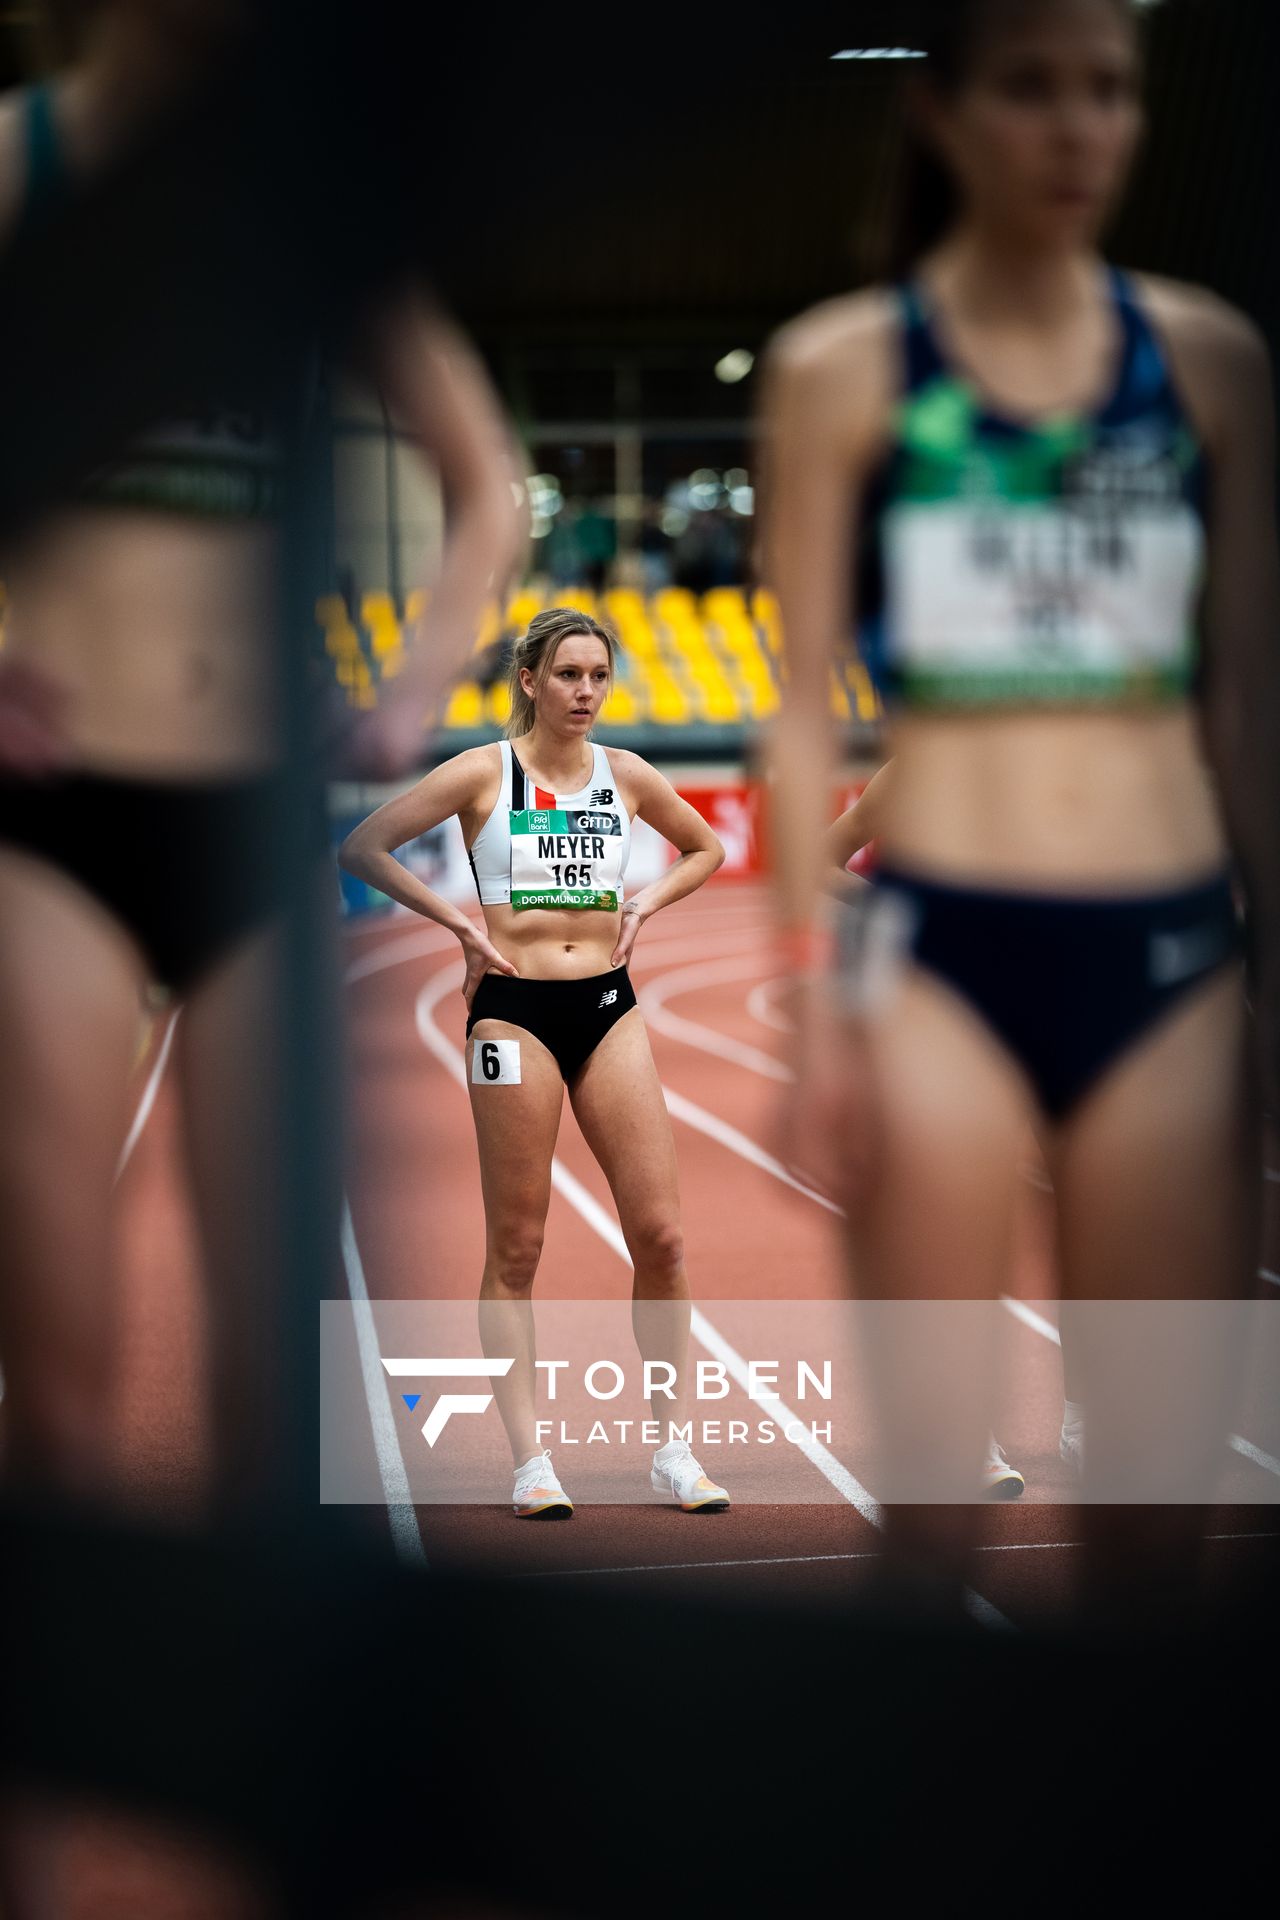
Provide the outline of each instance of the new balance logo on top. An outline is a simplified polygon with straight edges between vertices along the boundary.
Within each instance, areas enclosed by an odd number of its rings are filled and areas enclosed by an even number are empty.
[[[614,790],[608,787],[592,788],[590,802],[591,807],[612,805],[614,798]]]
[[[598,1004],[598,1010],[599,1010],[616,1003],[618,995],[618,989],[610,989],[604,991]]]

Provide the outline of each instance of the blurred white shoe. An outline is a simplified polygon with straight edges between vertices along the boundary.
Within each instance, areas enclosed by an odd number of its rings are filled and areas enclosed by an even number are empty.
[[[983,1497],[988,1500],[1010,1500],[1020,1498],[1025,1489],[1025,1480],[1021,1473],[1007,1461],[1000,1446],[993,1437],[989,1437],[989,1450],[984,1466],[982,1480]]]
[[[1084,1469],[1084,1429],[1082,1423],[1069,1425],[1064,1421],[1060,1434],[1059,1450],[1061,1459],[1073,1468],[1078,1478],[1082,1478]]]

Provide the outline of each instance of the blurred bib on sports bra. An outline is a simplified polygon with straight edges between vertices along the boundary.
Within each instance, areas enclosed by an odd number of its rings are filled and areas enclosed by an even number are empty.
[[[889,607],[899,671],[918,690],[945,694],[958,674],[971,691],[1003,697],[1033,688],[1041,695],[1134,690],[1143,683],[1185,685],[1193,641],[1186,614],[1200,576],[1204,543],[1199,517],[1181,494],[1180,475],[1168,453],[1088,446],[1079,428],[1056,435],[1043,429],[1026,435],[1003,459],[994,447],[912,463],[906,475],[916,491],[896,502],[884,517]]]
[[[601,908],[612,912],[618,908],[625,856],[622,820],[616,806],[585,809],[528,809],[510,812],[511,864],[511,905],[514,909],[539,908]]]
[[[879,578],[869,598],[862,642],[885,694],[913,704],[1175,698],[1186,694],[1196,665],[1195,611],[1205,556],[1201,456],[1154,333],[1120,275],[1110,283],[1122,343],[1116,387],[1097,413],[1030,423],[1012,422],[990,411],[970,384],[947,367],[916,289],[905,295],[908,382],[898,410],[896,444],[875,496]]]

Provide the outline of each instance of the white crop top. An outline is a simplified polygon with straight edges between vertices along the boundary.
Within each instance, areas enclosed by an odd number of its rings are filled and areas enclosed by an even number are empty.
[[[469,856],[481,904],[509,903],[518,910],[531,908],[618,909],[624,899],[623,879],[630,851],[631,831],[629,813],[617,789],[606,751],[592,742],[592,769],[588,783],[575,794],[551,794],[528,779],[509,741],[501,741],[502,774],[497,802],[472,845]]]

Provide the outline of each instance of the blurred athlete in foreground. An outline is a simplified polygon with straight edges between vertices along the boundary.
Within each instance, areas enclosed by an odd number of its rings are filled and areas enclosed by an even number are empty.
[[[1141,128],[1137,28],[1124,0],[959,0],[940,14],[914,101],[922,147],[907,279],[817,308],[783,330],[770,353],[771,573],[782,604],[791,677],[777,738],[779,885],[787,946],[814,974],[800,1011],[792,1157],[845,1200],[854,1286],[870,1298],[990,1300],[1004,1290],[1021,1132],[1032,1116],[1054,1181],[1065,1314],[1085,1300],[1226,1299],[1250,1290],[1256,1239],[1258,1073],[1273,1103],[1280,1066],[1280,743],[1270,385],[1264,347],[1248,322],[1207,292],[1113,270],[1097,254],[1097,235],[1123,184]],[[895,800],[881,827],[868,930],[837,997],[819,976],[825,938],[817,919],[832,753],[828,671],[853,618],[883,692],[895,764]],[[888,1333],[880,1362],[886,1424],[904,1472],[951,1457],[956,1501],[977,1471],[987,1410],[987,1362],[978,1347],[939,1384],[937,1358]],[[1111,1530],[1090,1572],[1147,1609],[1183,1596],[1202,1524],[1194,1508],[1168,1505]],[[1174,1500],[1201,1472],[1217,1419],[1209,1365],[1186,1353],[1156,1372],[1144,1441]],[[925,1567],[958,1584],[972,1535],[972,1514],[919,1493],[890,1512],[886,1551],[897,1568]],[[1087,1359],[1091,1463],[1116,1465],[1127,1440],[1128,1361],[1095,1341]],[[1248,895],[1262,1057],[1248,1061],[1232,858]],[[846,586],[863,539],[857,608]]]

